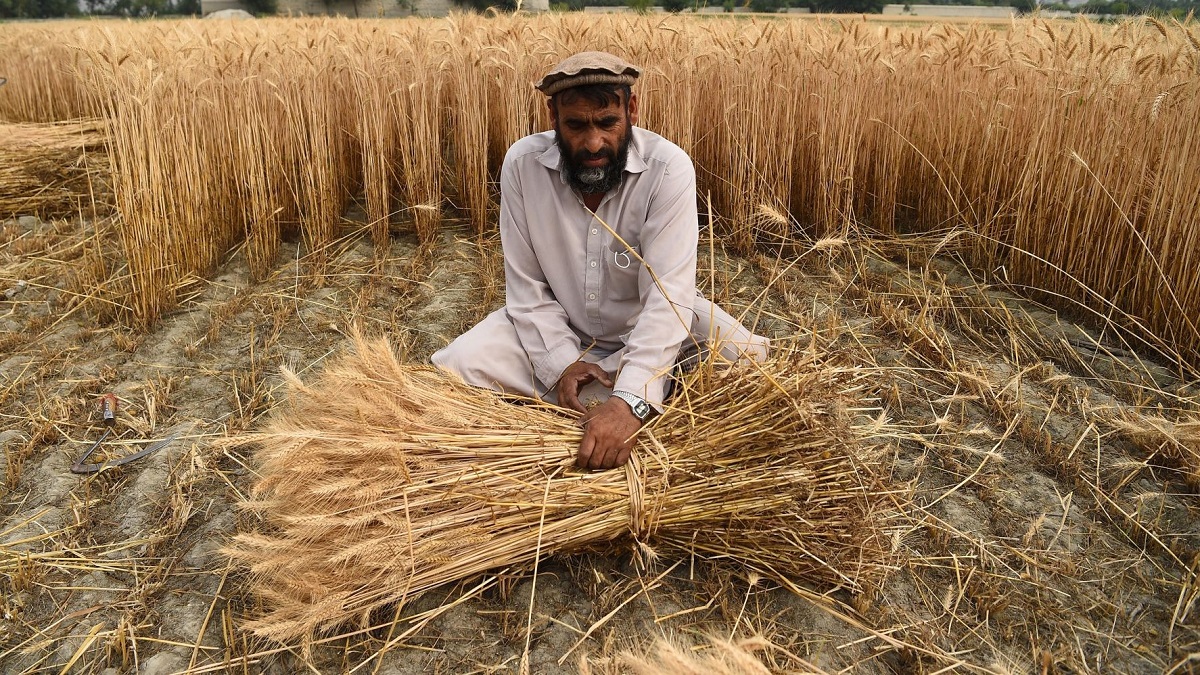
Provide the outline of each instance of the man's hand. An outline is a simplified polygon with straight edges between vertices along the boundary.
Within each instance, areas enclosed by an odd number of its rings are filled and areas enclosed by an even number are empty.
[[[596,380],[600,381],[604,386],[612,388],[613,384],[611,376],[596,364],[580,361],[576,361],[566,368],[560,377],[556,386],[557,399],[560,405],[567,407],[582,413],[587,413],[587,410],[579,400],[578,395],[582,387]]]
[[[619,398],[613,397],[601,405],[597,406],[585,414],[581,421],[586,430],[579,449],[576,463],[580,468],[599,469],[610,469],[624,465],[628,460],[634,445],[633,436],[642,427],[642,421],[635,416],[627,403]]]

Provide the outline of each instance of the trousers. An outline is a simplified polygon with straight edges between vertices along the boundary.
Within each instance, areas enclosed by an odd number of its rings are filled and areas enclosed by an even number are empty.
[[[534,398],[556,403],[555,382],[541,382],[536,378],[529,358],[521,344],[506,307],[490,314],[474,327],[434,354],[431,360],[434,365],[457,375],[468,384],[500,392]],[[691,338],[681,346],[681,351],[695,353],[698,348],[733,362],[745,359],[761,360],[766,358],[769,348],[769,340],[748,330],[737,320],[714,303],[698,295],[695,302]],[[580,359],[597,365],[610,374],[615,372],[626,348],[606,349],[585,341],[582,335],[580,349],[586,349]]]

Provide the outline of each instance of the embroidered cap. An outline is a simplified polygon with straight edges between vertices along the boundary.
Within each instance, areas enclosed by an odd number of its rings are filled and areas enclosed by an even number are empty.
[[[578,53],[569,57],[561,62],[538,82],[535,87],[546,95],[551,96],[566,89],[579,86],[597,84],[616,84],[633,85],[641,73],[640,69],[618,57],[608,53],[591,51]]]

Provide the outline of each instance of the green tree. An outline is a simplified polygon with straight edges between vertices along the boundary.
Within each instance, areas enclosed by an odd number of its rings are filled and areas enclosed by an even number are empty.
[[[76,4],[71,0],[0,0],[0,18],[49,18],[71,16],[79,13]]]
[[[89,4],[89,13],[133,17],[149,17],[169,13],[170,6],[166,0],[108,0],[108,1]]]
[[[257,16],[272,15],[278,13],[278,5],[277,0],[241,0],[249,12]]]
[[[814,12],[823,13],[881,13],[887,0],[812,0],[810,4]]]

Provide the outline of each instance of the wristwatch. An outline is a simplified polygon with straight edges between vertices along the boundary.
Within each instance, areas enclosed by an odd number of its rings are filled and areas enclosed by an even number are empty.
[[[650,405],[643,399],[633,394],[623,391],[613,391],[612,396],[620,399],[626,402],[631,409],[635,417],[644,422],[650,416],[652,409]]]

